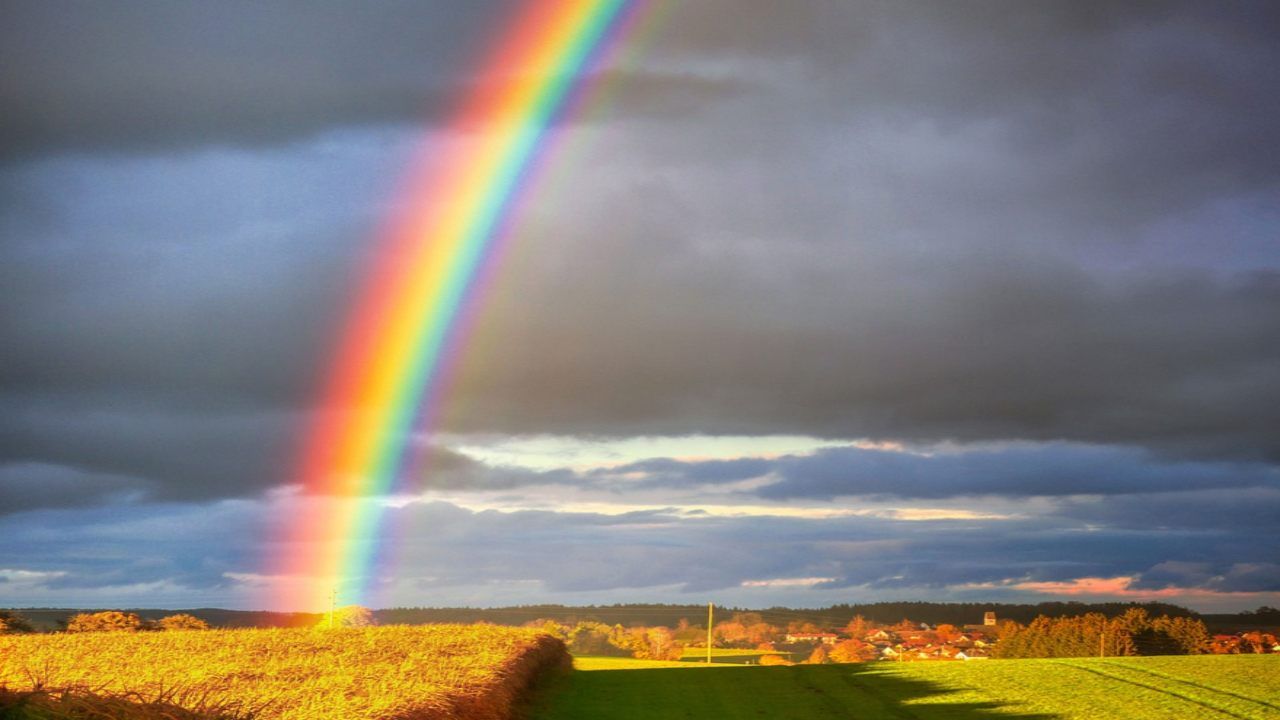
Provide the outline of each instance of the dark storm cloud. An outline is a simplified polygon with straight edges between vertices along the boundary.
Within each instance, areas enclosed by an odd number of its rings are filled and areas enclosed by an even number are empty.
[[[1257,5],[1218,15],[1171,4],[1131,11],[975,4],[888,12],[864,23],[810,22],[804,12],[749,15],[738,23],[690,23],[660,44],[692,34],[711,57],[738,59],[774,88],[702,107],[696,121],[631,139],[665,171],[626,182],[625,153],[598,152],[598,187],[624,186],[601,201],[601,216],[585,218],[577,241],[560,241],[564,223],[549,212],[526,230],[521,242],[541,248],[510,274],[512,300],[491,321],[504,350],[475,372],[460,425],[477,430],[679,434],[786,432],[926,440],[1016,438],[1148,445],[1173,454],[1276,459],[1280,376],[1280,260],[1270,239],[1280,170],[1272,120],[1278,92],[1270,17]],[[775,23],[779,44],[734,42],[734,33],[761,16]],[[845,43],[793,43],[787,33],[808,37],[818,28],[853,28]],[[591,214],[591,205],[575,197],[574,212]]]
[[[196,2],[128,2],[106,6],[59,2],[10,3],[0,35],[0,103],[7,109],[0,122],[0,158],[15,160],[61,151],[164,151],[208,144],[250,146],[286,142],[337,127],[441,122],[466,88],[492,80],[475,74],[518,4],[509,0],[457,3],[384,1],[355,5],[338,2],[219,3],[216,7]],[[612,71],[606,81],[619,86],[631,108],[642,115],[680,113],[711,97],[734,92],[737,80],[718,81],[684,73]]]
[[[157,499],[206,499],[252,495],[264,487],[263,478],[287,479],[292,433],[298,424],[291,418],[251,413],[210,413],[190,414],[163,409],[131,407],[124,403],[117,408],[74,406],[54,409],[6,406],[0,421],[0,437],[5,441],[0,456],[6,471],[0,485],[4,496],[14,496],[16,507],[0,503],[0,514],[30,507],[80,505],[107,498],[136,496]]]
[[[911,176],[911,164],[925,158],[905,153],[898,158],[900,174],[889,179],[894,195],[928,193],[918,198],[935,202],[943,196],[966,203],[971,212],[1010,213],[1010,204],[1043,197],[1084,225],[1076,234],[1087,237],[1097,224],[1122,225],[1158,216],[1209,193],[1226,193],[1274,184],[1280,161],[1271,120],[1277,112],[1280,12],[1262,2],[1209,7],[1193,3],[1157,2],[1123,4],[1055,2],[875,3],[744,3],[725,1],[681,4],[670,11],[669,30],[655,39],[656,53],[670,53],[707,73],[741,74],[778,91],[715,98],[697,116],[706,132],[672,133],[667,142],[701,143],[699,152],[730,160],[748,146],[755,156],[796,130],[833,152],[885,127],[912,128],[945,137],[971,134],[978,145],[997,138],[1009,155],[1001,173],[990,174],[964,154],[937,147],[936,161],[954,171],[919,181]],[[722,103],[751,121],[733,122],[715,110]],[[822,124],[839,132],[823,139],[812,131]]]
[[[917,267],[870,278],[854,265],[844,279],[815,268],[811,277],[769,278],[752,287],[752,270],[725,257],[716,268],[657,270],[640,258],[624,258],[628,270],[599,279],[565,268],[562,283],[518,287],[523,306],[494,321],[492,334],[503,339],[503,355],[477,358],[458,429],[618,434],[763,433],[783,431],[828,436],[974,441],[1007,438],[1149,445],[1173,453],[1280,459],[1280,441],[1270,429],[1280,425],[1280,275],[1264,274],[1221,282],[1202,277],[1135,280],[1127,287],[1110,287],[1073,272],[1021,268]],[[827,261],[842,268],[834,250]]]
[[[738,96],[749,85],[787,80],[782,71],[796,67],[813,96],[801,106],[780,97],[755,109],[771,124],[802,113],[849,121],[849,113],[931,118],[954,124],[964,118],[1020,118],[1027,149],[1037,154],[1053,146],[1076,154],[1107,150],[1096,142],[1097,125],[1140,125],[1147,140],[1140,151],[1186,162],[1213,161],[1253,148],[1258,169],[1275,163],[1275,151],[1256,141],[1270,136],[1266,120],[1275,109],[1274,76],[1278,14],[1267,3],[1234,3],[1226,8],[1174,2],[1126,4],[1047,2],[1025,5],[991,2],[893,4],[810,2],[788,4],[718,0],[660,6],[657,32],[647,42],[652,57],[618,78],[623,86],[613,99],[615,109],[641,114],[687,112]],[[459,90],[475,80],[473,67],[515,6],[511,1],[488,0],[469,3],[256,3],[128,2],[105,7],[61,2],[10,2],[0,52],[0,83],[7,112],[0,130],[7,155],[71,148],[143,148],[216,142],[251,143],[285,140],[334,127],[433,120]],[[1215,137],[1169,157],[1167,141],[1181,134]],[[1130,178],[1113,174],[1114,188],[1125,189]]]
[[[115,500],[126,500],[132,495],[144,493],[149,483],[135,477],[86,473],[70,467],[19,462],[0,465],[0,515],[21,512],[49,506],[62,507],[92,506]]]
[[[1280,220],[1276,12],[1267,4],[802,4],[672,3],[637,66],[610,69],[614,93],[576,150],[581,156],[531,199],[458,386],[449,430],[582,435],[779,434],[966,442],[1013,440],[1119,445],[1206,462],[1181,465],[1098,448],[1095,455],[992,456],[951,484],[924,461],[881,473],[852,457],[851,476],[830,455],[788,466],[772,492],[823,497],[841,492],[1056,494],[1052,477],[1096,493],[1260,484],[1257,462],[1280,460],[1280,262],[1273,231]],[[19,496],[47,477],[69,504],[127,496],[202,498],[248,495],[289,480],[282,468],[326,359],[356,274],[420,133],[385,127],[433,117],[473,79],[464,70],[505,9],[497,5],[11,5],[0,45],[4,148],[11,161],[0,173],[0,457]],[[456,466],[430,481],[451,489],[574,481]],[[760,462],[642,467],[655,476],[709,483],[757,471]],[[1034,461],[1044,461],[1046,478],[1028,478]]]
[[[247,495],[286,481],[306,397],[315,392],[328,359],[352,274],[364,259],[360,239],[372,233],[373,200],[386,184],[385,140],[344,138],[340,150],[323,144],[302,154],[211,152],[189,157],[106,161],[54,161],[0,171],[6,187],[16,189],[4,214],[0,278],[8,301],[0,325],[5,340],[0,371],[0,459],[25,475],[24,487],[36,482],[31,466],[61,467],[87,477],[112,476],[131,492],[155,498],[194,499]],[[108,490],[86,486],[81,493],[39,493],[18,505],[83,502]],[[309,180],[295,182],[300,170]]]
[[[296,436],[305,425],[297,418],[215,411],[188,416],[170,410],[142,407],[122,407],[112,412],[81,407],[62,408],[61,412],[38,412],[28,408],[11,408],[0,419],[0,436],[5,442],[0,458],[0,516],[39,508],[134,504],[169,500],[200,501],[256,495],[268,486],[293,482],[291,462],[296,462]],[[575,474],[566,470],[535,472],[519,468],[490,467],[444,448],[431,446],[414,451],[415,460],[394,490],[401,493],[425,490],[499,490],[533,485],[583,484]]]
[[[268,3],[133,2],[107,5],[60,2],[23,2],[7,5],[0,54],[0,84],[6,109],[0,129],[6,156],[27,155],[61,149],[153,149],[204,143],[251,144],[289,139],[336,126],[369,123],[412,122],[437,110],[441,98],[470,79],[461,74],[467,63],[477,58],[505,2],[479,2],[462,4],[394,2],[363,4],[296,2]]]
[[[187,401],[185,405],[250,405],[273,408],[312,389],[349,291],[350,279],[365,258],[364,242],[376,224],[376,207],[399,164],[385,155],[403,147],[394,137],[371,144],[366,138],[346,137],[296,152],[214,151],[174,158],[51,161],[0,171],[0,182],[14,190],[4,216],[0,281],[12,302],[0,317],[0,329],[7,342],[0,380],[9,391],[35,395],[50,392],[126,394],[134,400]]]

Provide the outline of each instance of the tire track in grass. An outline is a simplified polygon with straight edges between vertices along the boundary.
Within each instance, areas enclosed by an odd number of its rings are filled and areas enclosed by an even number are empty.
[[[1229,696],[1245,701],[1258,704],[1270,710],[1280,711],[1280,706],[1263,700],[1220,688],[1186,679],[1173,675],[1159,672],[1145,668],[1126,664],[1108,663],[1108,667],[1119,668],[1185,684],[1197,688]]]
[[[1166,688],[1141,682],[1118,675],[1105,672],[1088,666],[1059,661],[1054,663],[1063,666],[1090,673],[1116,681],[1132,685],[1174,697],[1214,712],[1243,720],[1257,720],[1254,716],[1241,714],[1232,709],[1221,707],[1205,699],[1185,694]]]
[[[845,685],[876,702],[882,710],[898,720],[918,720],[919,717],[903,706],[899,700],[890,696],[881,689],[873,687],[873,683],[867,682],[858,677],[860,673],[844,671],[837,675]]]
[[[818,673],[813,672],[812,668],[803,668],[798,671],[793,669],[792,678],[796,686],[813,694],[813,699],[826,707],[830,711],[836,714],[831,717],[842,717],[849,711],[849,706],[829,693],[826,688],[826,682],[819,682]]]

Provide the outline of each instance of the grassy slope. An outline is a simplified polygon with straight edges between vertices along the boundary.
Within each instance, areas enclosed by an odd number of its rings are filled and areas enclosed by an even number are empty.
[[[1280,656],[1150,658],[995,661],[975,663],[890,663],[781,667],[737,667],[722,665],[695,672],[665,664],[631,661],[632,672],[592,672],[616,669],[629,661],[612,659],[607,667],[592,659],[579,659],[577,671],[550,688],[532,715],[538,720],[660,720],[687,718],[729,720],[767,717],[779,719],[853,718],[862,719],[941,718],[951,720],[1018,718],[1025,720],[1126,720],[1192,718],[1280,719]]]

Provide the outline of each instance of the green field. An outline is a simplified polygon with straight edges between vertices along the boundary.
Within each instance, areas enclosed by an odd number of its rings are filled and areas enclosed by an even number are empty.
[[[574,672],[556,680],[543,693],[531,716],[536,720],[659,720],[688,718],[726,720],[766,718],[785,720],[835,718],[863,720],[925,718],[967,720],[1020,718],[1024,720],[1117,720],[1227,718],[1251,720],[1280,719],[1280,656],[1225,656],[905,663],[771,667],[643,661],[614,658],[577,658]]]

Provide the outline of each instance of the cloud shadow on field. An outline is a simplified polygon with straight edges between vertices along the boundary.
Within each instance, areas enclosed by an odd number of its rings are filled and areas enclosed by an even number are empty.
[[[1018,713],[1014,704],[990,701],[931,702],[917,705],[913,701],[954,693],[958,688],[878,671],[866,664],[770,667],[665,668],[599,671],[578,671],[550,682],[540,695],[530,716],[538,720],[567,720],[586,717],[598,720],[663,719],[716,717],[725,720],[765,717],[796,720],[820,717],[895,718],[944,717],[953,720],[979,720],[999,718],[1010,720],[1053,720],[1061,716],[1038,713]]]

